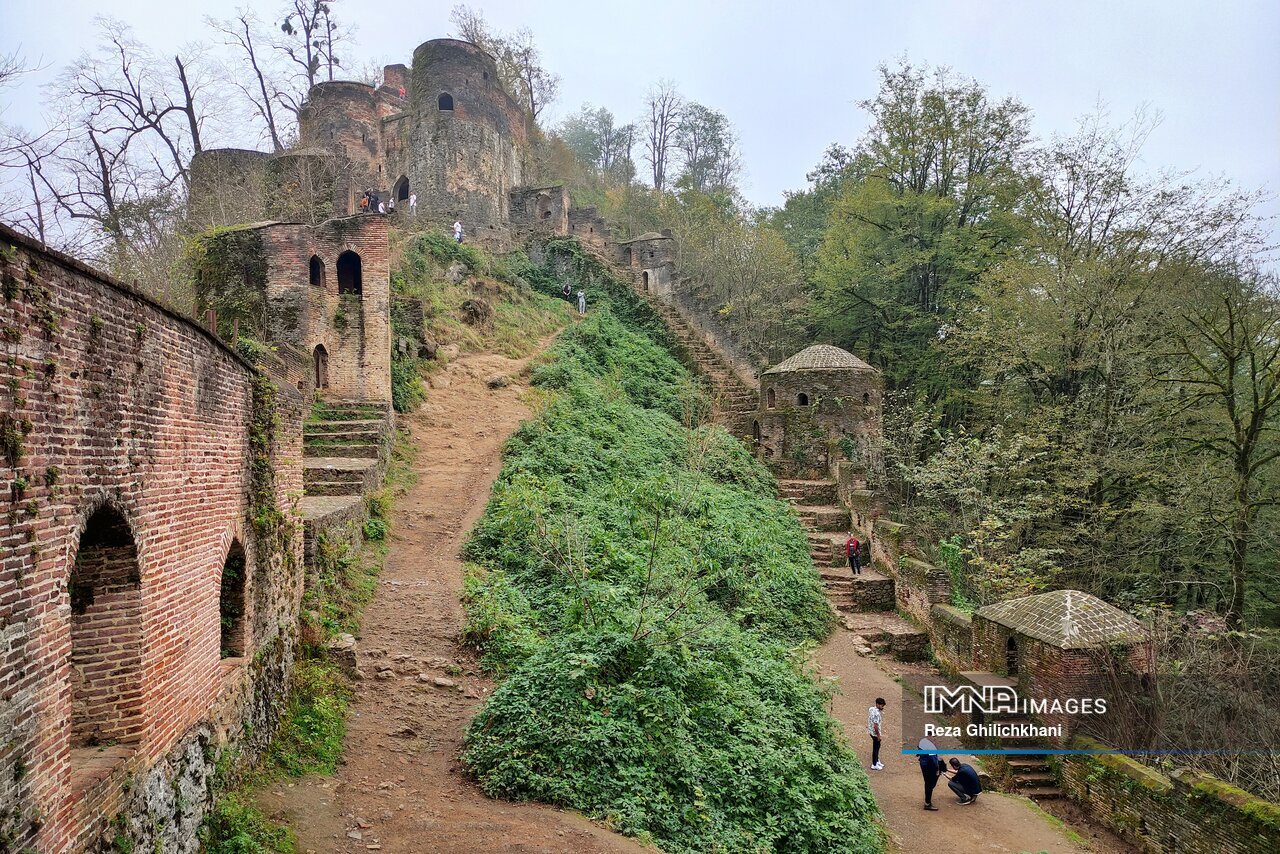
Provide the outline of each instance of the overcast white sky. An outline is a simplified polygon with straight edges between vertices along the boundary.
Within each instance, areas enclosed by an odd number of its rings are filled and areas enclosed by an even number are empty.
[[[1145,166],[1199,170],[1203,176],[1225,174],[1246,187],[1280,191],[1280,3],[1275,0],[1159,0],[896,0],[825,2],[766,0],[650,0],[622,3],[580,0],[488,0],[473,3],[498,30],[530,26],[544,50],[546,64],[564,77],[557,117],[587,102],[608,107],[625,120],[638,114],[644,92],[656,78],[672,78],[685,95],[727,113],[739,131],[747,170],[744,190],[756,204],[778,204],[785,190],[797,189],[829,143],[856,141],[867,121],[855,103],[875,93],[877,66],[905,55],[913,62],[947,65],[986,84],[995,95],[1015,94],[1031,107],[1038,135],[1066,132],[1101,99],[1118,123],[1143,104],[1159,110],[1165,117],[1145,148]],[[160,49],[207,37],[204,15],[226,16],[243,2],[222,0],[0,0],[0,52],[20,45],[26,55],[50,67],[10,93],[3,121],[39,125],[39,86],[90,42],[94,15],[110,14],[133,25],[140,39]],[[361,59],[407,63],[417,43],[449,34],[451,2],[336,0],[337,15],[356,26]],[[262,18],[273,19],[278,2],[254,3]],[[1261,212],[1280,215],[1280,204],[1273,198]]]

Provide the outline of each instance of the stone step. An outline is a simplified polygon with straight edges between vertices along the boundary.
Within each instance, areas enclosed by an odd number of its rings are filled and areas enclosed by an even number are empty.
[[[324,432],[316,432],[307,427],[304,431],[304,440],[309,443],[339,443],[343,444],[352,443],[375,443],[380,439],[381,431],[376,428],[368,428],[349,430],[335,430]]]
[[[1031,789],[1023,793],[1029,798],[1034,801],[1057,800],[1065,797],[1064,791],[1057,787],[1046,787],[1044,788]]]
[[[347,481],[312,481],[305,484],[304,495],[309,496],[361,496],[363,492],[363,483]]]
[[[316,406],[312,411],[310,420],[319,422],[328,421],[359,420],[384,420],[388,414],[388,407],[372,404],[351,404],[325,403]]]
[[[321,457],[330,458],[336,457],[376,459],[379,455],[380,445],[375,443],[329,443],[308,442],[304,444],[304,457],[311,458],[317,458]]]
[[[382,419],[338,419],[336,420],[310,420],[305,423],[303,431],[307,434],[316,434],[354,430],[372,430],[381,432],[386,422]]]
[[[843,573],[828,571],[821,573],[824,589],[830,597],[841,597],[841,602],[847,602],[853,609],[871,612],[885,612],[895,610],[895,581],[868,569],[856,575],[846,569]]]
[[[1056,777],[1049,771],[1014,771],[1013,778],[1018,788],[1040,788],[1053,787],[1057,785]]]
[[[807,505],[797,505],[795,508],[802,524],[814,530],[832,532],[848,530],[851,524],[851,516],[849,511],[841,508],[825,506]]]
[[[836,505],[838,500],[837,493],[837,484],[833,481],[823,480],[779,479],[778,484],[778,493],[782,498],[795,499],[806,505]]]
[[[909,661],[927,659],[929,647],[927,634],[894,613],[871,612],[855,612],[843,615],[842,623],[847,630],[865,639],[872,648],[892,653],[897,658]]]
[[[369,458],[312,457],[304,460],[304,485],[309,485],[314,482],[343,482],[363,485],[376,467],[376,460]]]

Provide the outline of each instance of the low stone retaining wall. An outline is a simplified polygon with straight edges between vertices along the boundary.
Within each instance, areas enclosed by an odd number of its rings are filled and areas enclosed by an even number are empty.
[[[1280,805],[1261,799],[1211,776],[1188,769],[1177,769],[1167,776],[1126,756],[1085,754],[1056,757],[1052,763],[1065,791],[1096,818],[1127,841],[1145,851],[1187,854],[1259,854],[1280,851]],[[1090,750],[1107,749],[1092,739],[1077,738],[1072,741],[1072,748]]]

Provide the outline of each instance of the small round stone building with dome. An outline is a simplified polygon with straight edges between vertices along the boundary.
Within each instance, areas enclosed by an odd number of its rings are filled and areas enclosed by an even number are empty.
[[[822,477],[834,471],[835,463],[842,459],[866,460],[873,438],[879,436],[883,386],[880,371],[852,354],[833,345],[812,345],[760,374],[759,407],[751,428],[758,455],[784,477]]]

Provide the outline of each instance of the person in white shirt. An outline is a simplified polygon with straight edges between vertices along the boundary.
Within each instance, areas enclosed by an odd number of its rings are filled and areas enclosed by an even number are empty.
[[[463,239],[463,227],[460,220],[456,220],[453,225],[455,241],[460,244]]]
[[[868,717],[868,732],[872,740],[872,770],[882,770],[884,766],[879,760],[882,737],[883,710],[887,702],[882,698],[876,698],[874,706],[869,708]]]
[[[409,198],[409,203],[410,213],[416,215],[416,208],[417,198],[416,193],[412,193]]]
[[[586,307],[586,298],[584,290],[578,290],[576,294],[577,298],[578,309],[580,316],[585,315]]]
[[[378,205],[378,213],[386,215],[386,207],[385,203],[380,201]]]

